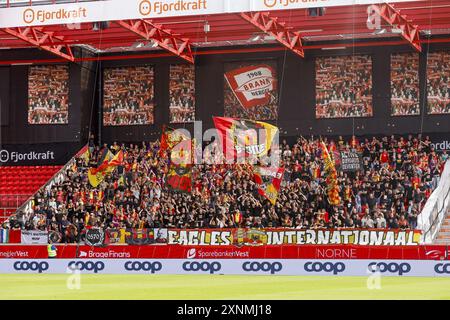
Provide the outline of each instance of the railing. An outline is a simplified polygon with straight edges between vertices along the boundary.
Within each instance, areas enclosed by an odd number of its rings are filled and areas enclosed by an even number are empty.
[[[448,160],[446,164],[438,186],[428,200],[418,218],[418,228],[424,231],[423,238],[423,243],[430,244],[435,240],[441,225],[450,208],[450,160]]]
[[[32,207],[32,201],[34,197],[35,194],[41,191],[48,192],[49,192],[54,185],[63,181],[66,179],[66,171],[69,167],[73,165],[75,161],[75,157],[73,157],[70,161],[57,172],[56,172],[50,180],[43,186],[26,200],[26,201],[21,207],[17,209],[17,211],[21,211],[25,213],[28,219],[29,217],[33,210]]]

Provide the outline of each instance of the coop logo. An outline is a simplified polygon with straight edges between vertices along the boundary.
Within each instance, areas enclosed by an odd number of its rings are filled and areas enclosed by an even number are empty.
[[[450,263],[440,263],[435,265],[434,269],[437,274],[450,274]]]
[[[221,263],[217,262],[207,262],[187,261],[189,262],[185,262],[181,265],[184,271],[193,272],[198,271],[209,272],[210,274],[214,274],[215,272],[220,271],[222,267]]]
[[[68,264],[67,268],[72,270],[87,271],[94,271],[92,272],[97,273],[100,271],[104,270],[105,266],[104,262],[100,261],[95,262],[93,261],[70,261]]]
[[[263,262],[252,262],[248,261],[243,263],[242,268],[244,271],[249,272],[256,272],[260,271],[265,272],[269,272],[272,274],[274,274],[281,271],[283,267],[281,263],[279,262],[273,262],[273,263],[265,261]]]
[[[142,0],[139,5],[139,13],[143,16],[147,16],[153,13],[157,15],[166,14],[164,13],[192,12],[199,11],[207,9],[207,0],[192,0],[158,1]]]
[[[138,261],[126,261],[124,265],[125,270],[130,271],[145,271],[149,272],[153,274],[161,270],[162,268],[162,263],[157,261],[155,262],[146,261],[142,262]]]
[[[35,21],[35,13],[33,9],[29,8],[30,9],[26,9],[23,13],[23,19],[25,23],[30,24]]]
[[[346,267],[344,263],[340,262],[336,263],[328,262],[324,263],[320,262],[306,262],[304,266],[304,270],[308,272],[323,272],[332,273],[335,275],[344,271],[345,271]]]
[[[400,275],[401,276],[410,272],[411,270],[411,265],[408,263],[394,263],[396,262],[389,263],[379,262],[381,263],[373,262],[368,265],[368,270],[373,273],[375,272],[386,273],[386,272]]]
[[[42,273],[47,270],[49,269],[49,263],[44,261],[45,262],[40,262],[32,261],[34,262],[22,261],[18,261],[13,264],[13,266],[14,270],[19,271],[37,271],[38,273]]]
[[[48,21],[55,21],[74,22],[79,19],[83,18],[87,18],[87,10],[85,7],[77,6],[73,5],[67,8],[62,8],[55,10],[39,10],[35,11],[34,9],[28,8],[23,12],[23,20],[26,24],[30,24],[36,22],[44,23]]]

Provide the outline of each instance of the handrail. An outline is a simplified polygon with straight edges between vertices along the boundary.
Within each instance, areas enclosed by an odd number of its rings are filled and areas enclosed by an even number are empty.
[[[423,236],[423,243],[432,243],[435,239],[438,233],[440,226],[450,207],[450,160],[448,160],[445,165],[439,184],[428,200],[418,218],[418,227],[424,231]]]
[[[66,177],[66,170],[71,166],[72,166],[75,160],[75,154],[63,167],[52,176],[46,184],[41,187],[25,201],[23,205],[18,208],[15,212],[16,213],[20,211],[24,212],[27,215],[31,214],[32,208],[31,209],[32,199],[33,201],[35,195],[39,192],[46,189],[49,190],[57,180],[65,179]]]

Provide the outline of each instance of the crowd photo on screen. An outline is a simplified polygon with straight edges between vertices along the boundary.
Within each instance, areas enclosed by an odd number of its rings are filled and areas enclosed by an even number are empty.
[[[170,112],[170,123],[187,123],[195,121],[195,68],[191,65],[170,65],[170,104],[169,108]]]
[[[391,55],[391,98],[392,116],[399,116],[420,115],[419,95],[419,54],[395,54]]]
[[[89,162],[83,157],[78,157],[74,163],[65,169],[66,177],[48,189],[42,188],[33,198],[30,213],[20,210],[3,224],[2,228],[37,230],[47,230],[52,234],[57,234],[56,241],[73,243],[82,241],[86,230],[92,228],[112,229],[121,228],[274,228],[281,227],[302,229],[333,228],[346,228],[415,229],[417,225],[417,218],[427,199],[438,184],[445,162],[448,158],[447,152],[435,152],[429,137],[408,135],[359,138],[324,138],[323,142],[328,146],[331,154],[347,151],[359,152],[362,159],[361,170],[350,172],[338,170],[337,177],[339,195],[341,199],[339,205],[330,205],[327,196],[327,182],[324,171],[325,163],[322,156],[321,141],[316,138],[299,136],[290,143],[282,139],[279,150],[281,158],[280,166],[285,168],[280,194],[274,205],[260,195],[254,182],[252,165],[246,164],[211,164],[201,163],[192,167],[192,192],[174,191],[166,185],[166,178],[169,168],[167,152],[160,152],[160,141],[127,144],[95,145],[92,137],[88,145],[90,152]],[[123,163],[113,171],[95,189],[89,184],[88,169],[95,166],[109,151],[113,154],[123,153]]]
[[[279,105],[278,89],[276,85],[277,79],[277,65],[275,61],[265,60],[266,61],[239,63],[235,62],[231,63],[226,63],[224,67],[225,71],[224,90],[224,115],[228,117],[262,121],[277,120]],[[247,81],[241,79],[251,72],[252,68],[258,69],[258,67],[263,67],[270,70],[271,74],[269,77],[259,76],[255,77],[266,84],[270,83],[271,88],[267,88],[266,93],[267,99],[255,105],[248,100],[243,101],[244,97],[238,98],[239,94],[246,94],[258,93],[258,91],[253,91],[246,86]],[[232,73],[233,77],[239,77],[240,83],[233,87],[227,79],[227,73]],[[250,102],[250,106],[245,104]]]
[[[369,117],[373,116],[372,98],[372,60],[371,56],[363,55],[355,55],[351,56],[320,57],[316,58],[316,115],[317,119],[332,118]]]
[[[28,79],[28,123],[35,125],[64,124],[68,124],[69,88],[69,70],[67,65],[44,65],[42,66],[33,66],[29,68]]]
[[[153,67],[149,66],[129,66],[131,67],[104,68],[104,79],[103,116],[103,122],[105,126],[145,125],[154,123],[154,74]]]
[[[428,54],[427,63],[427,79],[428,101],[428,114],[450,114],[450,87],[449,83],[450,79],[450,52],[432,52]]]

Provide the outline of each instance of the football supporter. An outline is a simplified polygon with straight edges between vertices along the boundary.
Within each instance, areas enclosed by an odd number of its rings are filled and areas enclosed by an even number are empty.
[[[372,228],[413,229],[417,227],[417,218],[426,200],[437,185],[437,179],[447,157],[436,153],[428,138],[414,137],[401,138],[391,137],[346,140],[341,137],[335,142],[325,139],[325,144],[332,146],[334,152],[356,150],[362,152],[362,170],[355,172],[343,172],[338,170],[337,178],[340,200],[339,205],[329,205],[323,158],[319,140],[300,137],[292,146],[283,140],[280,147],[282,155],[281,165],[285,168],[284,180],[275,206],[258,194],[257,187],[253,181],[252,167],[247,164],[223,165],[200,164],[192,167],[192,189],[190,193],[171,190],[166,182],[169,167],[166,153],[160,151],[160,141],[129,145],[114,143],[110,146],[93,147],[89,164],[96,164],[108,149],[113,153],[124,152],[124,163],[111,173],[95,189],[89,184],[85,159],[79,158],[73,166],[67,169],[67,178],[49,189],[39,191],[34,197],[32,214],[19,212],[5,223],[4,227],[45,230],[59,234],[62,242],[80,242],[87,228],[228,228],[237,227],[260,228]]]

